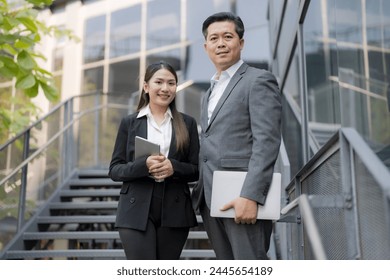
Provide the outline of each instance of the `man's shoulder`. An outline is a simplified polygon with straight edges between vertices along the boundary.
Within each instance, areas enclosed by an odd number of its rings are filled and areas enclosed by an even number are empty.
[[[248,65],[244,73],[242,73],[242,75],[244,78],[251,79],[257,79],[271,81],[276,81],[276,78],[274,74],[268,70],[259,68],[252,66]]]
[[[250,73],[253,73],[259,75],[269,75],[273,76],[272,72],[269,71],[269,70],[261,68],[256,67],[249,65],[247,65],[247,67],[246,71]]]

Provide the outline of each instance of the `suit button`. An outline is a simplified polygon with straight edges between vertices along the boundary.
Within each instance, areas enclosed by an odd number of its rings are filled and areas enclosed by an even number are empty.
[[[207,158],[204,158],[203,161],[206,162],[207,162]]]
[[[179,197],[177,195],[175,198],[175,202],[179,202]]]
[[[133,196],[130,200],[130,202],[132,205],[135,201],[135,198]]]
[[[206,133],[203,135],[207,138],[209,135],[210,134]]]

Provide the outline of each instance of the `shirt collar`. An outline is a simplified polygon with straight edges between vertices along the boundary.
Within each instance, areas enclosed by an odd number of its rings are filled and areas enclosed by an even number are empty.
[[[220,79],[222,78],[223,79],[229,78],[230,79],[236,72],[243,63],[244,63],[243,60],[240,59],[239,61],[234,64],[224,71],[221,72]],[[216,78],[217,73],[216,73],[212,76],[211,81],[212,84],[218,81]]]
[[[146,116],[152,116],[152,115],[149,104],[148,105],[140,109],[139,114],[138,112],[137,118],[140,118]],[[168,108],[165,114],[165,117],[173,118],[172,113],[170,108],[168,106]]]

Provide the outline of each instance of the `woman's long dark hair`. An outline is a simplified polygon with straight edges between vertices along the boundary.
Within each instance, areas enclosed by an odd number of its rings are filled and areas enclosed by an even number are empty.
[[[172,114],[172,122],[176,138],[176,142],[177,150],[182,152],[188,147],[189,143],[189,134],[184,122],[182,115],[177,111],[175,103],[175,99],[173,99],[169,106]],[[171,65],[164,61],[159,61],[161,62],[150,64],[147,68],[144,77],[144,82],[148,83],[149,81],[157,71],[161,69],[165,69],[172,73],[175,78],[177,84],[178,78],[175,70]],[[143,88],[142,89],[141,96],[137,108],[137,112],[149,104],[150,100],[149,94],[145,92]]]

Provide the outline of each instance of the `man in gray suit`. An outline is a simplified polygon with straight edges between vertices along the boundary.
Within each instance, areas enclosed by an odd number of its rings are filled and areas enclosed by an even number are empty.
[[[244,46],[244,25],[240,18],[231,13],[217,13],[207,18],[203,24],[202,31],[205,38],[204,47],[209,57],[215,66],[216,72],[211,79],[211,86],[202,99],[201,108],[201,123],[200,176],[198,185],[194,188],[193,195],[195,206],[201,213],[205,227],[215,252],[217,259],[268,259],[267,253],[269,248],[272,229],[272,220],[256,220],[258,204],[263,205],[266,199],[273,173],[274,165],[278,155],[281,138],[281,97],[276,79],[270,72],[251,67],[241,60],[241,51]],[[233,207],[235,211],[235,219],[210,217],[210,210],[213,174],[214,170],[234,170],[247,172],[240,196],[225,205],[223,211]]]

